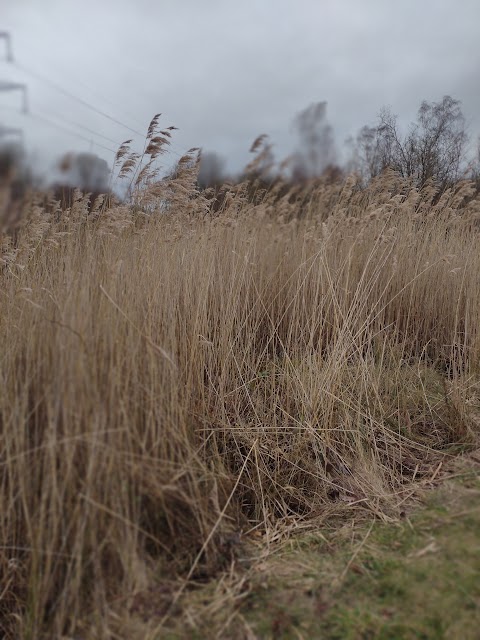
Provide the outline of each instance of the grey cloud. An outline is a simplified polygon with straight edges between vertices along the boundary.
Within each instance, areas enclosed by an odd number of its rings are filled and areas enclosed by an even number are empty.
[[[295,114],[313,102],[327,101],[329,120],[340,143],[363,125],[374,122],[381,105],[389,104],[405,125],[413,118],[422,99],[439,100],[446,92],[463,101],[472,134],[479,130],[480,93],[474,80],[479,61],[478,45],[480,6],[477,0],[465,0],[460,4],[451,0],[406,0],[400,4],[391,0],[297,0],[245,1],[227,0],[105,1],[41,0],[2,0],[2,18],[13,36],[16,54],[26,65],[44,73],[133,128],[143,131],[152,115],[161,110],[164,124],[180,127],[174,142],[177,153],[196,145],[217,150],[229,160],[229,168],[237,168],[248,159],[248,146],[259,133],[270,133],[279,155],[290,152],[295,144],[290,128]],[[119,142],[131,133],[51,91],[48,87],[0,64],[0,78],[29,82],[33,110],[64,116]],[[34,124],[23,123],[32,145],[58,152],[71,148],[86,150],[88,143]],[[109,153],[95,146],[94,151],[110,161]],[[19,117],[3,124],[18,125]]]

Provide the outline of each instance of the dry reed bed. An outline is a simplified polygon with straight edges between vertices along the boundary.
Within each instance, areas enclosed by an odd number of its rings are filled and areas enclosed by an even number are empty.
[[[37,201],[26,207],[21,227],[13,235],[3,235],[0,318],[0,567],[1,581],[0,618],[4,631],[20,637],[61,637],[87,619],[98,637],[108,637],[109,611],[124,607],[129,595],[176,574],[190,578],[219,570],[230,558],[224,548],[228,536],[260,526],[268,530],[289,518],[314,517],[339,500],[394,517],[408,482],[432,471],[455,444],[468,444],[477,436],[475,413],[479,406],[480,254],[478,247],[479,200],[464,201],[471,189],[467,183],[432,206],[432,190],[420,194],[390,174],[361,193],[350,180],[342,185],[319,185],[300,198],[267,196],[256,206],[249,204],[245,188],[232,189],[219,216],[204,215],[209,203],[193,193],[161,215],[147,216],[124,207],[87,214],[86,200],[79,197],[70,211],[47,213]]]

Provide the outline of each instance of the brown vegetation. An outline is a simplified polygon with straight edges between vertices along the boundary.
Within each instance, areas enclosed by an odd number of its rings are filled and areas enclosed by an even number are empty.
[[[338,504],[356,505],[386,519],[396,516],[408,486],[478,435],[480,340],[480,254],[478,250],[479,199],[471,199],[472,185],[461,182],[438,198],[429,182],[422,191],[390,171],[362,190],[352,176],[343,182],[313,182],[280,195],[278,184],[252,204],[250,185],[225,188],[221,211],[210,213],[211,200],[196,190],[197,159],[193,150],[169,180],[149,182],[141,172],[133,175],[135,207],[88,208],[88,200],[78,193],[71,207],[47,213],[34,197],[26,200],[14,237],[5,223],[0,230],[0,626],[6,637],[155,638],[179,609],[185,577],[191,584],[228,569],[245,589],[238,553],[257,530],[272,532],[328,513]],[[2,200],[7,221],[8,198]]]

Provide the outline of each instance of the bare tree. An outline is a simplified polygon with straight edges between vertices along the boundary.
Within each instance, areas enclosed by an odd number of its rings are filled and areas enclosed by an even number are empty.
[[[423,101],[418,111],[417,121],[411,124],[406,136],[401,134],[397,117],[387,107],[381,110],[377,127],[363,127],[356,139],[356,161],[361,174],[368,180],[382,172],[387,167],[393,168],[405,177],[413,177],[421,188],[428,180],[434,180],[442,191],[460,177],[467,139],[465,124],[460,102],[449,96],[445,96],[439,103]]]
[[[225,159],[216,153],[214,152],[206,152],[201,154],[198,178],[198,183],[201,188],[213,187],[221,185],[225,179]]]
[[[470,175],[471,179],[475,182],[476,186],[477,193],[480,192],[480,137],[479,135],[477,142],[476,154],[475,157],[471,163],[470,168]]]
[[[62,174],[62,182],[66,185],[79,188],[83,191],[90,192],[108,192],[109,186],[110,171],[106,161],[94,154],[90,153],[69,153],[62,158],[58,166]]]
[[[6,143],[0,144],[0,236],[4,233],[12,234],[15,239],[22,216],[24,201],[30,191],[39,187],[40,181],[31,168],[27,153],[22,143]]]
[[[355,139],[351,138],[347,141],[353,149],[353,153],[349,165],[349,169],[359,174],[363,183],[367,183],[373,178],[379,175],[388,165],[388,152],[384,145],[385,141],[379,134],[378,127],[364,126],[359,132]]]
[[[429,178],[434,178],[444,187],[459,178],[466,145],[468,140],[465,128],[465,120],[461,108],[461,103],[446,95],[440,103],[428,103],[424,101],[419,110],[419,120],[420,140],[418,162],[420,170],[420,181],[423,185]]]
[[[302,179],[320,176],[326,168],[333,165],[336,158],[336,154],[333,130],[327,120],[327,102],[319,102],[312,104],[297,115],[294,121],[294,127],[299,137],[300,147],[293,157],[293,178]]]
[[[102,194],[106,195],[110,193],[109,181],[110,177],[110,170],[106,161],[94,154],[84,152],[82,153],[69,153],[63,156],[58,164],[59,173],[53,183],[52,187],[57,197],[65,207],[71,206],[73,202],[75,188],[79,188],[83,192],[91,194],[90,207],[98,195]]]

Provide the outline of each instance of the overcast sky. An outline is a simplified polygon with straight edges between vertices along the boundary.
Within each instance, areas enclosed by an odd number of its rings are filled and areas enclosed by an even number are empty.
[[[382,105],[389,105],[407,125],[422,100],[439,101],[445,93],[461,100],[472,137],[480,132],[480,0],[224,0],[0,0],[0,29],[10,32],[17,67],[4,61],[5,43],[0,40],[0,80],[27,83],[31,115],[19,115],[20,92],[0,92],[0,124],[24,128],[28,147],[47,160],[67,150],[87,150],[91,148],[110,163],[114,154],[96,144],[116,149],[116,144],[133,136],[140,147],[140,136],[125,127],[143,133],[154,113],[163,112],[161,124],[180,127],[173,142],[177,154],[195,145],[219,152],[228,159],[231,170],[239,169],[248,159],[248,150],[256,135],[269,133],[280,157],[293,149],[292,120],[297,113],[313,102],[327,100],[329,118],[339,145],[364,124],[373,124]],[[47,81],[54,83],[127,126],[117,124],[56,91]],[[76,132],[86,140],[49,125],[39,116]],[[90,128],[94,134],[74,125]]]

